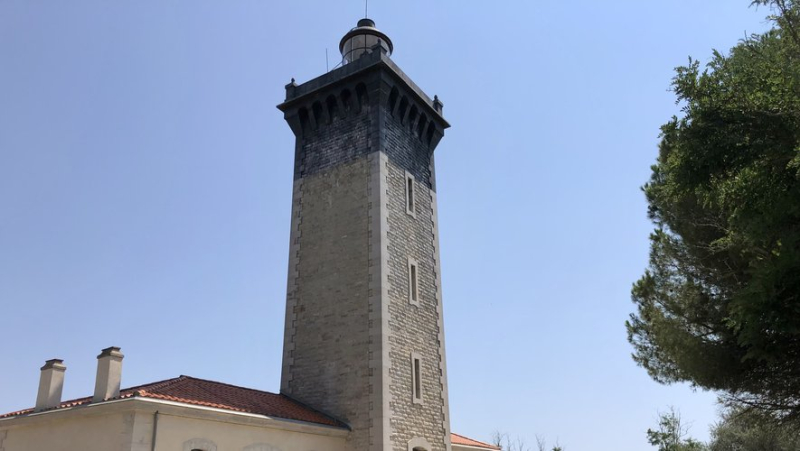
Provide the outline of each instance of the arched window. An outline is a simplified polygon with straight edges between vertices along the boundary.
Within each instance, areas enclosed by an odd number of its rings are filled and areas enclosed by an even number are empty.
[[[431,447],[427,440],[421,437],[415,437],[408,442],[408,451],[430,451]]]
[[[217,445],[213,442],[207,439],[201,438],[193,438],[183,443],[183,451],[217,451]]]

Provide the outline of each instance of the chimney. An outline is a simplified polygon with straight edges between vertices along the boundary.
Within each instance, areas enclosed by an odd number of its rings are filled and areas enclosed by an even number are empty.
[[[98,402],[118,397],[120,392],[121,376],[122,360],[124,356],[120,351],[120,348],[113,346],[102,350],[100,355],[97,356],[98,362],[95,391],[92,402]]]
[[[66,368],[63,364],[63,360],[59,359],[52,359],[47,361],[41,369],[40,381],[36,403],[34,411],[39,411],[60,405]]]

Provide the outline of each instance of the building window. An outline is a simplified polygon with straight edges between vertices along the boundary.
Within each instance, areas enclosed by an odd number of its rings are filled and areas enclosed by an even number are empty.
[[[421,359],[420,355],[416,353],[411,353],[412,375],[412,400],[414,404],[423,404],[422,385],[422,374]]]
[[[430,444],[424,438],[420,437],[415,437],[408,442],[408,448],[407,446],[408,451],[429,451],[431,448]]]
[[[408,294],[409,302],[413,305],[419,305],[419,297],[418,268],[418,264],[414,259],[408,258],[408,282],[409,280],[408,288],[409,296]]]
[[[415,188],[415,181],[414,176],[407,172],[406,173],[405,191],[406,207],[406,211],[409,215],[415,216],[415,201],[416,197]]]
[[[183,443],[183,451],[217,451],[217,445],[213,442],[209,440],[201,438],[194,438]]]

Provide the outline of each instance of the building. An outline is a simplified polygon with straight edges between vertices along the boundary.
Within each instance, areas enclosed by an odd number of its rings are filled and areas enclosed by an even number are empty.
[[[442,115],[443,102],[430,98],[390,59],[393,43],[370,19],[363,19],[341,39],[342,66],[299,86],[293,81],[286,86],[286,101],[278,106],[296,137],[293,199],[283,361],[280,395],[184,376],[120,391],[122,356],[119,348],[106,348],[100,355],[94,396],[62,403],[61,399],[65,368],[60,360],[49,360],[42,369],[36,407],[0,416],[0,451],[45,450],[242,450],[421,451],[484,450],[496,447],[451,433],[440,278],[435,175],[433,153],[449,125]]]

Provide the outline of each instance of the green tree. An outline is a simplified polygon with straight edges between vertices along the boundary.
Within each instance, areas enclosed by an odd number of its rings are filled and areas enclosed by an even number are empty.
[[[646,434],[650,444],[657,447],[659,451],[706,451],[707,447],[702,443],[691,438],[686,438],[688,431],[688,426],[683,424],[679,414],[672,408],[667,412],[659,414],[658,429],[648,429]]]
[[[731,409],[724,413],[722,419],[712,430],[712,439],[708,449],[712,451],[796,451],[800,450],[800,430],[795,427],[776,424],[772,418],[766,418],[755,410],[738,407]]]
[[[773,8],[774,29],[739,42],[727,55],[716,51],[705,68],[691,58],[687,66],[677,68],[672,85],[683,113],[662,126],[659,153],[650,181],[643,187],[649,206],[648,213],[657,228],[651,235],[650,266],[631,291],[637,310],[626,323],[634,359],[659,383],[687,382],[702,388],[719,391],[728,402],[748,405],[786,421],[800,421],[800,40],[798,36],[800,9],[793,1],[755,1]]]

